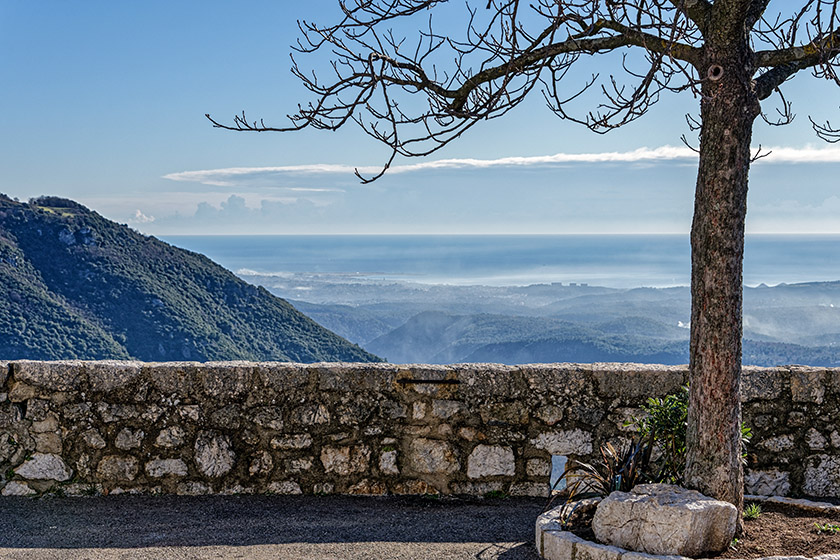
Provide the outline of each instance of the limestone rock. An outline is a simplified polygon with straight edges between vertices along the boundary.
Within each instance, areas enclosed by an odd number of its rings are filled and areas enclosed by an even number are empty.
[[[140,446],[145,435],[143,430],[132,430],[129,428],[123,428],[116,436],[115,444],[118,449],[124,450],[128,450],[140,447]]]
[[[365,472],[367,470],[370,454],[370,449],[366,446],[349,446],[335,447],[325,446],[321,452],[320,458],[326,473],[332,472],[344,476],[353,473]]]
[[[124,457],[112,455],[104,456],[99,463],[97,469],[97,474],[99,478],[105,481],[133,481],[139,471],[138,460],[134,457]]]
[[[442,441],[423,438],[415,438],[410,442],[409,460],[411,465],[416,472],[431,474],[440,473],[453,473],[460,469],[460,465],[455,455],[453,448],[449,443]]]
[[[745,491],[749,494],[764,496],[785,496],[789,493],[791,488],[790,481],[790,473],[780,471],[777,469],[771,469],[767,470],[745,470]]]
[[[806,467],[804,475],[804,482],[802,488],[805,493],[812,496],[835,496],[840,495],[840,459],[835,455],[820,454],[809,457],[806,462]]]
[[[515,473],[515,463],[513,450],[509,447],[486,445],[478,445],[470,454],[467,461],[467,474],[469,478],[474,479],[481,478],[487,476],[513,476]]]
[[[716,552],[726,549],[734,536],[737,523],[737,511],[734,505],[704,496],[698,492],[664,484],[645,484],[636,486],[630,493],[614,492],[598,505],[592,525],[596,538],[603,543],[635,551],[661,555],[677,555],[697,557],[708,552]]]
[[[272,482],[267,488],[269,492],[284,495],[298,495],[303,493],[298,483],[291,481],[284,481],[282,482]]]
[[[161,431],[155,441],[155,445],[159,447],[168,448],[178,447],[184,444],[186,434],[183,428],[179,426],[170,426]]]
[[[381,473],[387,475],[399,475],[399,469],[397,465],[397,450],[390,450],[382,453],[379,463],[379,468]]]
[[[591,453],[593,449],[592,440],[592,434],[578,429],[553,432],[548,432],[541,434],[536,438],[531,440],[531,444],[539,449],[543,449],[554,455],[587,455]]]
[[[106,443],[104,439],[99,432],[95,429],[92,428],[87,430],[81,434],[82,439],[87,446],[96,449],[102,449],[106,447]]]
[[[273,449],[301,449],[309,447],[312,445],[312,437],[308,434],[294,434],[290,435],[272,438],[270,444]]]
[[[145,466],[145,471],[150,477],[157,478],[161,478],[167,476],[186,476],[188,472],[186,463],[180,459],[162,459],[158,458],[148,462]]]
[[[54,480],[59,482],[69,480],[72,475],[72,471],[58,454],[41,453],[35,452],[31,458],[15,469],[15,473],[24,478],[36,480]]]
[[[11,481],[0,491],[0,495],[5,496],[29,496],[34,495],[37,493],[25,483],[16,481]]]
[[[264,475],[269,474],[273,467],[273,460],[271,454],[266,451],[260,451],[252,459],[249,469],[250,476]]]
[[[223,435],[211,432],[201,432],[198,437],[195,444],[195,460],[200,472],[209,477],[220,477],[228,473],[233,466],[235,458],[235,454],[231,447],[229,439]]]

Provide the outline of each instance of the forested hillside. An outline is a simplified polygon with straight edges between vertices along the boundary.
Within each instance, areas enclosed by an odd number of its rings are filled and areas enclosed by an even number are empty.
[[[47,196],[23,204],[0,194],[0,295],[5,303],[0,309],[0,359],[137,359],[151,361],[193,360],[374,361],[378,358],[325,329],[293,308],[288,302],[242,280],[200,254],[185,251],[110,221],[74,201]]]

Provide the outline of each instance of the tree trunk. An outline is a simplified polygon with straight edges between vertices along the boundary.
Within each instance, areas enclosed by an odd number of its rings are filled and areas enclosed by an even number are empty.
[[[742,270],[750,146],[753,121],[759,113],[759,104],[751,86],[751,52],[745,40],[742,44],[715,49],[707,44],[704,68],[697,68],[705,79],[702,87],[700,155],[691,238],[692,256],[691,290],[692,294],[690,359],[690,383],[685,484],[705,494],[735,504],[740,514],[743,506],[743,476],[740,440],[741,411],[739,395],[742,341]]]

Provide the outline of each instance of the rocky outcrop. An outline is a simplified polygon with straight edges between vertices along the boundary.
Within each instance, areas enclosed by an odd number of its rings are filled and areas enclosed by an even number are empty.
[[[613,492],[598,504],[592,525],[595,536],[602,543],[634,551],[660,555],[675,555],[693,557],[725,550],[731,542],[736,530],[738,512],[734,505],[704,496],[698,492],[667,484],[643,484],[635,487],[629,492]]]

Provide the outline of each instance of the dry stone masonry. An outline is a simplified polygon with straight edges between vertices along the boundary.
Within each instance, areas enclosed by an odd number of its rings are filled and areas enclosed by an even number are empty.
[[[633,436],[624,422],[640,413],[645,399],[677,392],[688,376],[686,367],[625,364],[553,364],[514,366],[467,364],[447,366],[372,364],[205,363],[73,362],[0,361],[0,495],[22,496],[52,493],[79,495],[121,492],[191,494],[219,493],[472,494],[547,495],[553,456],[590,461],[597,460],[598,446],[608,441],[620,443]],[[840,369],[782,367],[769,369],[745,368],[743,383],[744,417],[754,432],[746,475],[747,493],[840,497]]]

